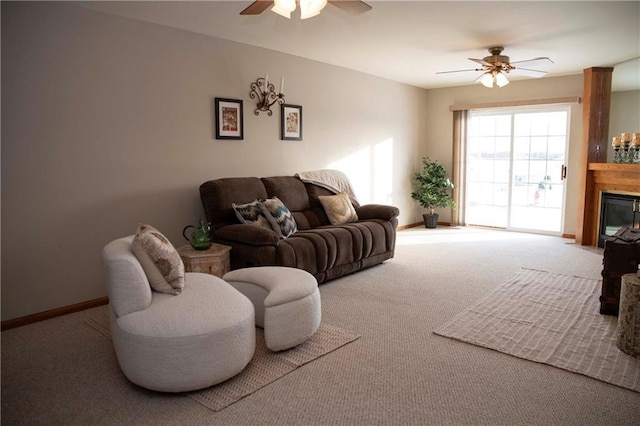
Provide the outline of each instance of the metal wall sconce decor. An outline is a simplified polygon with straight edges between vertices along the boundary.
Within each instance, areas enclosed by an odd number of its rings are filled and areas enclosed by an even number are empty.
[[[271,106],[277,103],[281,105],[285,103],[283,91],[284,83],[284,78],[281,78],[280,88],[279,93],[276,94],[274,85],[270,83],[268,75],[263,78],[258,78],[255,82],[251,84],[250,98],[257,100],[257,105],[255,111],[254,110],[255,115],[259,115],[260,111],[266,111],[269,116],[272,116]]]

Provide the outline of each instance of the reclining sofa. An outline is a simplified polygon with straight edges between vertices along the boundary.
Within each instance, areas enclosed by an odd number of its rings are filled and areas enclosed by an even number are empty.
[[[322,204],[327,196],[337,195],[325,187],[303,181],[297,176],[278,176],[263,178],[253,177],[225,178],[208,181],[200,185],[200,194],[207,219],[211,224],[212,242],[231,246],[230,261],[232,270],[256,266],[287,266],[305,270],[314,276],[319,284],[380,263],[394,256],[399,209],[395,207],[375,204],[361,205],[353,199],[350,204],[357,213],[346,223],[332,224]],[[235,207],[274,198],[282,202],[295,222],[294,232],[289,235],[283,235],[268,227],[245,223],[239,217]]]

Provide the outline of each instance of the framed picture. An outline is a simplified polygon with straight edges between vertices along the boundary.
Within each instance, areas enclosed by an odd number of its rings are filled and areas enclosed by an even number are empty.
[[[239,100],[219,98],[215,98],[216,139],[230,139],[243,140],[243,101]]]
[[[302,106],[296,105],[283,104],[281,107],[281,140],[302,140]]]

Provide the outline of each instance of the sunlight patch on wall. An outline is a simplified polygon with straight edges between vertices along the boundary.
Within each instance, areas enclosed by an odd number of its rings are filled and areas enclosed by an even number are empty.
[[[329,164],[326,168],[339,170],[345,173],[350,180],[360,204],[367,204],[372,203],[393,205],[392,200],[393,166],[393,139],[391,138],[376,144],[368,146]]]

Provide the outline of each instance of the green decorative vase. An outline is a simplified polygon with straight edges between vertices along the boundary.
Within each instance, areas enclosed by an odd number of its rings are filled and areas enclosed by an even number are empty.
[[[190,244],[195,250],[206,250],[210,248],[212,244],[210,237],[210,223],[207,223],[200,219],[198,227],[190,225],[186,226],[183,230],[183,236]],[[186,231],[191,228],[195,228],[195,231],[191,233],[191,239],[186,235]]]

